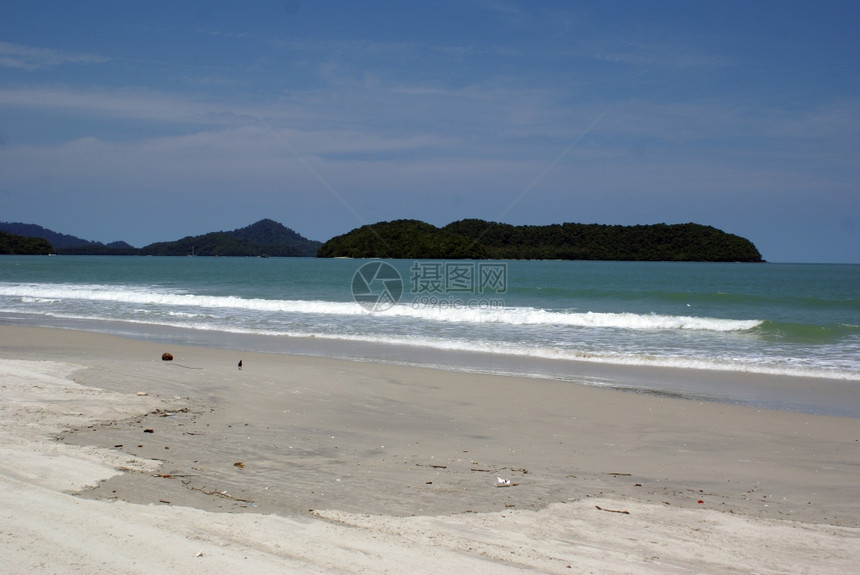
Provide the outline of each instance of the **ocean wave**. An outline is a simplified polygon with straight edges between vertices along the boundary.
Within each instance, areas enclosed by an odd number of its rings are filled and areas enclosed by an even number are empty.
[[[749,330],[762,324],[762,320],[740,320],[704,317],[651,314],[641,314],[626,312],[584,312],[548,310],[524,307],[497,309],[420,308],[398,306],[386,312],[396,316],[456,323],[493,323],[528,326],[533,325],[610,328],[637,330],[700,330],[724,332]]]
[[[779,340],[797,343],[815,344],[830,343],[849,337],[860,335],[860,326],[844,323],[824,325],[811,325],[798,323],[766,321],[756,328],[755,333],[771,340]]]
[[[505,307],[482,301],[443,300],[432,300],[432,306],[424,302],[401,303],[385,311],[371,313],[380,318],[404,318],[430,322],[473,324],[496,324],[514,326],[554,326],[635,330],[695,330],[725,332],[750,330],[762,324],[761,319],[745,320],[678,315],[644,314],[625,312],[601,312],[541,309],[529,307]],[[200,309],[233,309],[246,311],[344,316],[364,316],[372,314],[355,302],[311,300],[279,300],[230,296],[214,296],[173,292],[158,288],[68,284],[0,284],[0,296],[21,298],[22,303],[62,302],[70,300],[156,306],[173,309],[171,313],[200,314]]]
[[[436,349],[445,351],[481,353],[494,355],[633,366],[648,366],[669,368],[751,373],[773,375],[848,380],[860,380],[860,371],[849,369],[836,369],[826,366],[791,364],[769,361],[765,358],[749,358],[741,360],[736,357],[729,358],[658,355],[645,355],[632,353],[592,352],[561,349],[540,345],[527,345],[498,342],[482,342],[421,337],[409,338],[395,338],[380,336],[289,333],[293,337],[313,337],[322,339],[339,340]]]
[[[215,296],[174,292],[155,287],[90,285],[72,284],[0,284],[0,296],[19,297],[24,301],[33,302],[37,300],[59,302],[73,300],[184,308],[207,308],[212,309],[225,308],[257,311],[311,313],[349,315],[360,315],[368,312],[353,302],[339,302],[296,300],[274,300],[258,298],[244,298],[236,296]]]
[[[661,352],[647,354],[619,350],[591,351],[557,347],[543,343],[522,343],[425,336],[397,336],[362,333],[330,333],[308,330],[257,328],[238,325],[226,325],[217,321],[196,321],[190,323],[179,320],[179,316],[172,316],[176,319],[149,319],[145,320],[130,318],[119,320],[123,323],[177,328],[203,332],[217,332],[256,336],[299,338],[411,347],[454,352],[478,353],[499,356],[621,365],[706,370],[860,381],[860,366],[852,365],[818,363],[814,360],[806,361],[797,358],[737,357],[682,355]],[[88,314],[52,313],[44,314],[56,318],[90,321],[106,321],[107,326],[116,318],[96,317]],[[111,327],[106,327],[106,331],[111,332]]]
[[[52,303],[59,303],[61,300],[54,298],[44,298],[28,296],[22,296],[21,299],[22,303],[35,303],[39,304]]]

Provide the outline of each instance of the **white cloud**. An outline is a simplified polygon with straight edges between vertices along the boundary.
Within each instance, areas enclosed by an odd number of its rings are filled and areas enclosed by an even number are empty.
[[[627,64],[638,67],[678,69],[725,67],[731,64],[724,56],[697,51],[690,46],[674,43],[668,40],[661,42],[653,42],[620,40],[618,41],[595,41],[583,48],[582,54],[600,61]]]
[[[42,48],[4,42],[0,42],[0,66],[28,70],[34,70],[42,68],[59,66],[66,64],[92,64],[106,62],[108,58],[93,53],[71,52],[48,48]]]
[[[63,86],[59,87],[33,87],[0,89],[0,107],[33,109],[43,112],[68,112],[117,118],[158,120],[165,121],[204,121],[207,110],[199,103],[190,98],[141,89],[76,89]]]

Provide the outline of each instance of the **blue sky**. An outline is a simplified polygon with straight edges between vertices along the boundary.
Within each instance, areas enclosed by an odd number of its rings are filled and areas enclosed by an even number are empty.
[[[246,225],[270,217],[312,239],[325,240],[367,223],[412,217],[440,226],[466,217],[516,224],[581,223],[630,224],[698,222],[750,238],[769,261],[860,263],[860,2],[730,1],[602,2],[488,0],[431,1],[101,2],[2,1],[0,9],[0,220],[33,223],[100,242],[123,240],[137,246]]]

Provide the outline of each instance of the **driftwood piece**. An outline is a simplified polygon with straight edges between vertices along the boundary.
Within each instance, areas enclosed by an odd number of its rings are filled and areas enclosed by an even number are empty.
[[[184,485],[191,490],[195,491],[199,491],[205,495],[216,496],[236,501],[248,503],[254,503],[254,501],[252,500],[235,497],[230,495],[225,492],[220,492],[215,490],[211,491],[205,491],[204,489],[200,488],[190,485],[190,480],[189,482],[183,481],[183,485]]]
[[[628,514],[629,514],[629,511],[623,510],[604,509],[599,506],[595,505],[595,508],[599,510],[613,513]]]

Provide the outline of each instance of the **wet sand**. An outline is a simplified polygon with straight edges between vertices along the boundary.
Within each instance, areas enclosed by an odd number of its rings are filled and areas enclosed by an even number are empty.
[[[860,459],[860,419],[809,415],[595,388],[554,380],[474,374],[362,362],[166,345],[78,331],[0,326],[0,370],[2,397],[0,550],[15,561],[9,573],[54,570],[69,572],[137,572],[181,569],[191,572],[226,572],[237,568],[267,572],[406,572],[540,570],[550,572],[851,572],[860,549],[860,490],[856,482]],[[162,352],[172,352],[174,361],[161,361]],[[499,476],[511,485],[496,487]]]

